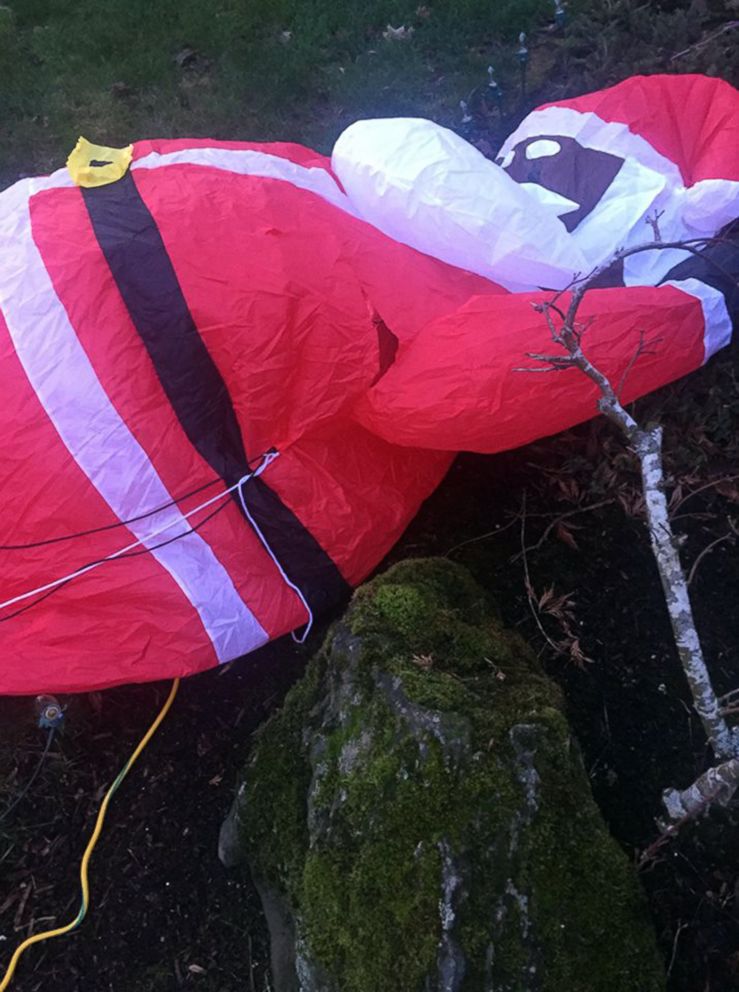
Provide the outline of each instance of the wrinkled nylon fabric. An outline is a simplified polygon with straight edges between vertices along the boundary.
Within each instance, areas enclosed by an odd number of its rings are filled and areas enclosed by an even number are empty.
[[[527,375],[527,353],[551,349],[546,323],[533,308],[618,249],[649,239],[653,214],[665,240],[714,234],[739,215],[738,94],[724,82],[700,77],[637,77],[608,90],[532,112],[503,146],[495,164],[446,128],[415,119],[356,122],[338,139],[331,160],[299,146],[178,139],[134,143],[128,172],[115,183],[77,185],[65,169],[46,179],[24,180],[0,195],[0,370],[5,389],[0,408],[1,545],[30,546],[1,551],[3,604],[139,542],[135,549],[52,589],[0,609],[4,649],[0,670],[0,693],[75,691],[190,674],[236,657],[299,627],[340,601],[380,562],[445,473],[456,450],[501,451],[558,431],[596,414],[595,391],[577,375]],[[729,340],[736,297],[724,275],[736,262],[736,250],[724,245],[718,262],[675,250],[634,257],[585,297],[589,357],[617,382],[630,366],[623,396],[629,401],[695,369]],[[654,343],[632,361],[645,332]]]

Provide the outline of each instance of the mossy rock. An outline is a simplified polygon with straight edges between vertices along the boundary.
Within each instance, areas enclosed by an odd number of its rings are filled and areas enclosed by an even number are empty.
[[[642,894],[630,865],[608,833],[592,799],[577,749],[571,739],[558,689],[544,675],[524,641],[501,624],[483,593],[466,571],[444,559],[404,562],[358,590],[344,619],[338,623],[277,716],[262,729],[222,837],[222,855],[228,863],[246,857],[262,894],[273,938],[273,968],[278,992],[626,992],[663,991],[664,975]]]

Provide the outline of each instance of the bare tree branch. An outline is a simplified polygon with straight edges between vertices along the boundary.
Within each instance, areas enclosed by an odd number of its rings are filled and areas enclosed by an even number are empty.
[[[596,280],[617,263],[631,256],[649,251],[671,249],[682,250],[700,257],[706,261],[710,261],[712,265],[732,282],[735,278],[718,263],[704,255],[701,249],[708,245],[721,243],[722,239],[715,237],[701,237],[682,241],[667,242],[659,241],[647,242],[627,248],[618,249],[608,261],[594,268],[586,275],[577,274],[569,285],[556,293],[547,305],[551,307],[556,304],[563,295],[572,289],[572,295],[564,323],[572,324],[583,296]]]
[[[592,363],[582,348],[582,338],[590,324],[578,322],[578,311],[584,296],[594,281],[615,262],[641,252],[671,248],[701,254],[696,245],[706,246],[712,239],[703,238],[680,242],[655,242],[619,250],[607,264],[596,268],[587,276],[573,281],[569,303],[563,319],[561,309],[555,305],[564,291],[555,294],[552,302],[537,304],[534,308],[544,316],[553,342],[564,349],[566,357],[534,353],[528,356],[552,369],[575,367],[595,383],[600,393],[597,408],[620,429],[639,460],[647,521],[652,548],[659,573],[676,647],[692,693],[695,709],[718,759],[732,759],[739,756],[739,743],[724,719],[705,661],[694,621],[686,577],[681,565],[677,542],[671,528],[662,458],[662,428],[658,425],[641,426],[621,403],[618,393],[606,375]],[[626,369],[632,368],[638,354]]]
[[[739,758],[734,758],[708,769],[692,784],[684,790],[666,789],[663,794],[663,801],[669,820],[673,824],[698,816],[714,805],[726,806],[732,799],[739,785]]]
[[[652,227],[655,242],[662,242],[661,233],[659,227],[659,221],[664,214],[665,210],[655,211],[654,215],[650,215],[645,218],[645,222]]]
[[[708,45],[723,34],[739,28],[739,20],[733,20],[726,23],[715,32],[702,39],[698,42],[675,54],[671,57],[671,61],[674,61],[693,51],[699,50]]]
[[[726,762],[710,768],[685,790],[668,789],[663,792],[663,802],[668,814],[667,820],[659,823],[661,834],[641,853],[637,864],[640,869],[652,862],[660,850],[674,838],[685,824],[700,817],[715,805],[726,806],[732,799],[739,785],[739,759],[731,759]]]

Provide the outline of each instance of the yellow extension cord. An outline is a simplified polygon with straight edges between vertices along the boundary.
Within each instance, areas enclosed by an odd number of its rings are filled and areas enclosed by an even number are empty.
[[[62,927],[33,935],[22,942],[14,952],[4,976],[0,983],[0,992],[6,992],[12,980],[19,961],[24,952],[33,945],[71,932],[81,924],[87,914],[89,906],[89,890],[88,871],[90,859],[100,836],[109,804],[113,796],[157,730],[169,711],[179,688],[180,679],[174,678],[168,697],[154,721],[108,790],[101,803],[94,829],[83,855],[80,868],[81,905],[78,913],[74,920]]]

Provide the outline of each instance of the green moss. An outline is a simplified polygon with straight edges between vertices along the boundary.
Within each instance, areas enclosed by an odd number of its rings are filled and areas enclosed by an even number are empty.
[[[498,905],[504,907],[504,921],[494,943],[494,987],[511,992],[530,992],[529,962],[522,954],[522,933],[526,926],[535,935],[538,987],[544,992],[657,992],[664,989],[663,972],[645,902],[621,851],[609,836],[592,800],[577,751],[571,747],[566,724],[560,713],[540,714],[535,734],[544,736],[548,744],[536,748],[536,767],[540,802],[516,856],[505,864],[502,877],[499,864],[486,864],[485,846],[477,848],[480,870],[491,872],[498,892],[504,892],[512,881],[514,888]],[[462,931],[471,964],[468,989],[481,988],[485,977],[484,952],[490,944],[490,928],[486,924],[490,910],[490,892],[475,889],[463,915]],[[526,893],[528,921],[523,921],[519,899]],[[509,797],[507,804],[515,806],[515,797]]]
[[[541,812],[531,830],[530,889],[538,895],[533,910],[547,953],[545,992],[567,989],[573,992],[592,992],[591,969],[599,974],[598,988],[608,992],[619,992],[626,987],[647,991],[663,988],[651,921],[631,873],[625,870],[623,856],[606,831],[593,803],[581,801],[589,788],[579,759],[560,746],[543,753],[541,770],[543,798]],[[573,864],[579,865],[577,875],[570,870]],[[556,795],[552,793],[552,784],[557,782]]]
[[[388,808],[395,807],[396,816],[382,819],[360,818],[357,811],[366,809],[363,800],[351,802],[341,829],[341,838],[328,848],[310,851],[305,864],[302,911],[306,935],[315,955],[334,974],[342,975],[342,991],[385,992],[393,975],[399,988],[416,989],[434,962],[439,927],[438,906],[439,851],[430,843],[419,849],[415,831],[409,831],[405,816],[418,814],[423,797],[401,788],[388,801]],[[356,829],[361,822],[365,830]]]
[[[402,636],[415,641],[418,637],[418,633],[434,621],[434,602],[423,595],[423,591],[415,586],[407,584],[393,584],[380,587],[371,601],[371,609],[381,622]]]
[[[636,882],[596,812],[563,712],[559,691],[544,676],[520,637],[504,629],[468,572],[446,561],[404,562],[357,592],[347,617],[336,628],[281,712],[261,733],[246,781],[246,846],[258,871],[278,884],[297,913],[303,938],[311,953],[344,992],[419,992],[435,969],[442,931],[441,914],[443,851],[451,851],[466,882],[465,900],[456,908],[454,935],[468,962],[463,988],[471,992],[491,984],[504,992],[528,992],[531,966],[538,970],[541,992],[658,992],[663,985],[653,940]]]
[[[288,693],[284,707],[278,717],[267,722],[257,736],[257,745],[253,761],[258,763],[258,774],[247,772],[243,786],[245,807],[248,811],[249,848],[259,852],[258,863],[266,878],[287,886],[290,891],[297,891],[308,839],[305,817],[305,797],[311,778],[311,768],[303,749],[302,730],[306,707],[315,696],[324,667],[324,656],[319,654],[312,662],[304,678]]]

